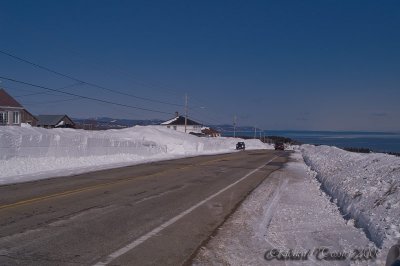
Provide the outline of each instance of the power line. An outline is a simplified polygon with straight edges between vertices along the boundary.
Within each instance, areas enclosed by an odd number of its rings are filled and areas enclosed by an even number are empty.
[[[167,85],[158,82],[158,84],[153,81],[153,82],[146,81],[146,82],[138,79],[132,74],[120,69],[113,65],[110,65],[102,59],[98,57],[94,57],[95,60],[93,62],[93,54],[91,57],[92,61],[91,62],[89,61],[90,64],[97,67],[101,64],[103,68],[103,64],[104,65],[110,70],[120,74],[127,77],[137,84],[146,87],[156,89],[160,92],[166,93],[164,92],[168,89],[168,94],[173,94],[177,96],[178,96],[182,95],[182,91],[175,89],[173,89]],[[68,52],[73,55],[77,56],[78,59],[83,61],[82,59],[84,57],[88,58],[86,55],[76,51],[77,50],[66,49],[64,48],[63,50]],[[88,60],[86,60],[83,62],[88,62]]]
[[[195,106],[191,108],[188,109],[193,110],[200,109],[204,110],[210,114],[211,114],[211,112],[213,117],[218,116],[220,120],[226,120],[226,117],[224,116],[231,117],[232,117],[232,114],[227,114],[229,113],[225,112],[219,108],[215,108],[207,104],[205,105],[196,97],[191,96],[191,98],[195,103],[196,101],[199,106]],[[220,123],[222,122],[217,122]],[[215,123],[215,120],[214,121]]]
[[[183,104],[169,103],[171,102],[162,101],[148,98],[134,95],[116,90],[110,89],[93,83],[84,81],[80,79],[74,77],[70,75],[64,74],[58,71],[49,68],[45,66],[41,65],[20,57],[7,52],[0,49],[0,53],[20,61],[31,65],[38,68],[60,76],[63,77],[73,80],[81,84],[83,84],[94,87],[114,93],[122,95],[131,97],[145,101],[174,106],[181,107],[185,107],[185,105]],[[155,83],[151,86],[154,87],[167,88],[164,86],[157,86]],[[217,110],[219,111],[213,114],[220,114],[221,110]],[[198,103],[200,102],[198,101],[195,96],[194,100]],[[148,85],[142,82],[140,83],[143,85]],[[213,119],[212,119],[215,123],[217,121]],[[193,108],[188,108],[191,109]]]
[[[130,74],[112,65],[108,65],[108,64],[98,57],[97,58],[96,57],[97,61],[93,61],[92,65],[97,66],[100,64],[102,64],[106,63],[106,65],[110,70],[114,70],[114,71],[127,77],[134,81],[136,83],[143,86],[151,88],[162,89],[157,91],[165,92],[166,89],[171,94],[178,95],[182,95],[182,92],[167,85],[154,83],[155,82],[145,82],[132,77],[132,74]],[[63,49],[76,56],[80,59],[85,56],[85,55],[76,51],[74,51],[70,49]],[[191,108],[189,108],[189,110],[195,108],[202,108],[199,106],[195,106]],[[179,104],[176,106],[184,107],[184,105],[179,105]],[[192,94],[191,99],[193,99],[193,95]],[[199,103],[199,101],[195,100],[195,101]],[[87,60],[84,62],[88,62]]]
[[[18,98],[30,96],[45,94],[48,94],[48,92],[38,92],[34,93],[26,94],[14,96],[14,98]]]
[[[33,105],[37,105],[52,104],[62,102],[72,101],[77,100],[81,100],[81,98],[77,97],[73,97],[75,98],[71,98],[60,100],[51,101],[41,102],[24,103],[24,105],[32,106]]]
[[[94,87],[114,93],[122,95],[131,97],[142,100],[162,104],[181,107],[185,107],[185,104],[180,104],[172,103],[164,101],[156,100],[144,97],[142,97],[123,92],[107,88],[93,83],[84,81],[80,79],[74,77],[49,68],[45,66],[41,65],[15,55],[9,53],[5,51],[0,50],[0,53],[20,61],[31,65],[38,68],[49,72],[57,75],[63,77],[64,77],[75,81],[79,83],[76,85],[82,85],[82,84]],[[207,115],[203,114],[200,116],[204,116],[208,117],[207,119],[214,121],[212,122],[217,124],[221,122],[219,122]],[[218,112],[212,114],[220,114],[220,109]],[[199,103],[195,96],[195,102]],[[188,109],[193,111],[193,107]],[[154,88],[157,85],[153,85]],[[158,87],[164,87],[163,85]],[[145,107],[141,109],[146,109]],[[145,85],[147,84],[142,84]]]
[[[46,94],[47,95],[58,96],[60,95],[56,94],[49,93],[46,91],[42,91],[44,92],[36,92],[28,94],[13,96],[16,98],[18,98],[30,96]],[[82,83],[78,82],[80,83],[76,83],[59,88],[59,90],[72,87],[82,85]]]
[[[153,102],[163,104],[177,106],[182,107],[183,105],[181,104],[171,103],[163,101],[156,100],[144,97],[142,97],[127,93],[107,88],[90,82],[87,82],[69,75],[64,74],[55,70],[49,68],[30,61],[4,51],[0,50],[0,54],[1,53],[10,57],[31,65],[41,69],[60,76],[79,82],[87,85],[118,94],[131,97],[145,101]]]
[[[61,91],[57,89],[54,89],[39,85],[37,85],[30,83],[6,77],[0,76],[0,79],[8,80],[9,81],[26,85],[43,89],[60,93],[68,95],[75,96],[80,98],[99,102],[118,106],[121,106],[134,109],[152,112],[156,113],[169,114],[173,114],[171,113],[162,111],[139,107],[130,105],[122,104],[105,100],[100,99],[81,95],[78,94]]]
[[[198,111],[192,108],[189,108],[189,110],[197,116],[205,117],[205,118],[214,124],[221,124],[221,122],[216,120],[216,119],[212,117],[209,115],[202,113],[196,112]],[[208,124],[212,124],[212,123],[208,123]]]
[[[185,97],[185,134],[186,132],[187,123],[188,115],[188,111],[189,109],[192,110],[194,109],[188,107],[188,96],[186,92]],[[194,118],[195,119],[203,123],[204,124],[210,124],[212,123],[208,123],[203,120],[198,119]]]

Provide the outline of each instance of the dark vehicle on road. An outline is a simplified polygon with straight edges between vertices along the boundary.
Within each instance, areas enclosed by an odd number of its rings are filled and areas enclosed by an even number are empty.
[[[279,142],[275,143],[275,150],[284,150],[284,144],[282,142]]]
[[[236,145],[236,150],[245,150],[245,143],[243,142],[238,142]]]

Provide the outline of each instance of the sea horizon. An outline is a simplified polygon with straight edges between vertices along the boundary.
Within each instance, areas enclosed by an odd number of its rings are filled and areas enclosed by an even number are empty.
[[[286,137],[304,144],[324,145],[335,146],[341,148],[366,148],[376,152],[393,152],[400,153],[400,132],[364,131],[322,131],[300,130],[265,130],[265,131],[256,131],[257,139],[261,136],[277,136]],[[236,136],[254,137],[254,131],[237,131]],[[224,131],[222,136],[233,136],[233,132]]]

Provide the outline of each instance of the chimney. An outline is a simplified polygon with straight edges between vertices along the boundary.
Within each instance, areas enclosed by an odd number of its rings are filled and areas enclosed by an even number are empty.
[[[179,116],[179,112],[176,111],[175,114],[176,118],[177,117]]]

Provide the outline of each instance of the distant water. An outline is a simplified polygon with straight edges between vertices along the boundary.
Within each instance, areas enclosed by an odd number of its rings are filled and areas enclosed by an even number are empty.
[[[342,132],[320,131],[282,131],[275,130],[271,131],[265,131],[264,134],[270,136],[278,136],[287,137],[298,141],[302,143],[336,146],[340,148],[348,147],[363,148],[368,148],[377,152],[400,152],[400,133],[370,132]],[[239,132],[238,135],[247,136],[254,136],[254,132]]]

